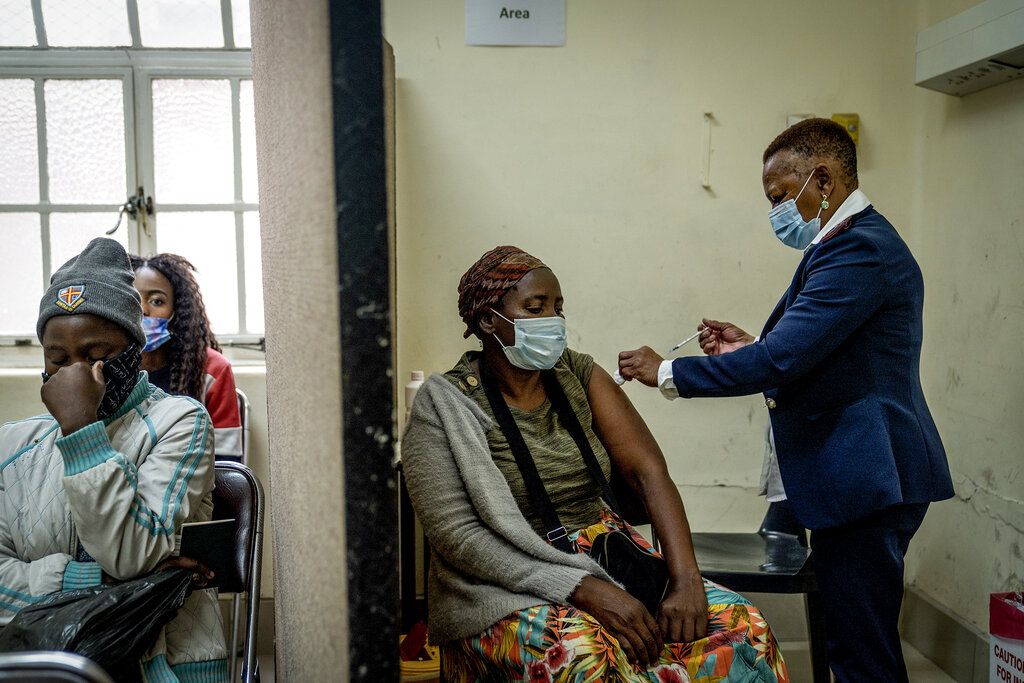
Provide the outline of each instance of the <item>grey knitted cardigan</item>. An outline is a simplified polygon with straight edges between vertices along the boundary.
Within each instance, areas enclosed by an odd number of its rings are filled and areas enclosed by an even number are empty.
[[[587,574],[615,583],[606,572],[586,554],[567,554],[545,543],[522,515],[503,476],[493,461],[485,435],[492,421],[479,406],[440,374],[433,374],[418,390],[402,440],[402,463],[410,498],[431,545],[432,552],[428,582],[430,640],[434,645],[475,635],[512,612],[541,604],[569,604],[567,599]]]

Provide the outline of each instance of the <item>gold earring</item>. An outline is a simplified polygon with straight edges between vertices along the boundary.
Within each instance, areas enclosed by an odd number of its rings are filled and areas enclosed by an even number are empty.
[[[827,195],[823,194],[823,198],[821,204],[821,208],[822,210],[826,210],[829,208],[829,204],[827,200]]]

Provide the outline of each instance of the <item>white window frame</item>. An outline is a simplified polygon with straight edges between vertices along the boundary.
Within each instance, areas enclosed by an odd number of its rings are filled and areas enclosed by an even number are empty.
[[[4,53],[0,51],[0,78],[13,78],[33,81],[37,116],[36,120],[39,185],[39,202],[23,204],[0,203],[0,213],[39,213],[40,219],[44,289],[54,268],[61,264],[50,264],[49,221],[51,213],[71,212],[76,213],[109,213],[112,217],[111,226],[121,204],[86,204],[53,203],[49,201],[48,146],[43,81],[50,79],[75,80],[98,79],[121,80],[124,96],[125,156],[126,184],[129,188],[137,175],[136,136],[132,104],[134,85],[130,68],[111,66],[92,66],[70,69],[66,67],[42,65],[37,67],[7,66],[4,62]]]
[[[233,202],[210,204],[159,204],[154,195],[154,215],[146,218],[147,231],[141,229],[142,220],[125,220],[119,229],[128,229],[128,244],[133,253],[155,253],[159,212],[208,211],[230,211],[234,213],[237,269],[239,328],[237,333],[217,335],[222,345],[263,348],[263,333],[251,333],[247,331],[244,232],[244,212],[258,212],[258,203],[243,201],[241,169],[241,122],[239,108],[240,81],[252,79],[250,50],[229,48],[179,49],[151,49],[134,47],[130,48],[0,48],[0,78],[34,79],[37,111],[44,113],[42,82],[47,79],[119,78],[124,82],[126,165],[126,197],[133,196],[140,185],[151,195],[154,187],[152,87],[154,78],[229,80],[232,96],[234,198]],[[0,212],[40,213],[41,219],[44,288],[55,264],[49,263],[49,214],[56,212],[110,212],[112,227],[121,205],[102,205],[53,204],[48,201],[45,114],[37,117],[38,151],[40,155],[40,195],[38,204],[7,204],[0,207]],[[0,347],[38,345],[37,339],[20,335],[2,335]],[[133,42],[138,45],[137,14],[132,28]],[[233,45],[233,36],[225,35],[226,45]],[[230,3],[224,2],[225,12],[230,15]],[[225,21],[225,33],[230,32],[230,23]]]

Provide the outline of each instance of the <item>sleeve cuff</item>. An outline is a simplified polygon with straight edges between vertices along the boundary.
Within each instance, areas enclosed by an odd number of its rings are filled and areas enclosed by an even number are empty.
[[[97,421],[69,435],[57,439],[55,443],[61,452],[65,463],[65,476],[70,476],[83,472],[104,462],[117,453],[110,444],[103,422]]]
[[[63,575],[62,591],[66,591],[99,585],[102,583],[102,570],[97,562],[85,562],[69,561]]]
[[[673,377],[672,360],[663,360],[659,367],[658,376],[658,388],[662,395],[667,399],[671,400],[680,397]]]

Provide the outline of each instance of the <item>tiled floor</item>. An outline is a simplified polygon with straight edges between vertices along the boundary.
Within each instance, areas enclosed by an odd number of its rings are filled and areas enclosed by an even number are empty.
[[[956,681],[925,657],[917,650],[904,641],[903,646],[904,657],[908,667],[908,676],[910,683],[956,683]],[[811,683],[812,679],[808,646],[806,641],[800,642],[781,642],[780,647],[784,656],[790,676],[791,683]]]

